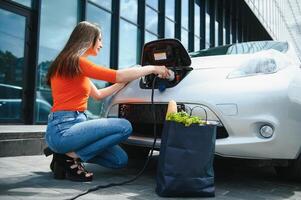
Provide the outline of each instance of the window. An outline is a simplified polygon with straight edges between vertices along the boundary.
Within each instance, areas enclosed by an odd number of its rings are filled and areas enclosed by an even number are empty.
[[[167,17],[172,21],[176,20],[175,19],[175,0],[166,0],[165,3],[165,13],[166,17]]]
[[[145,30],[146,28],[145,35],[145,42],[148,42],[152,40],[156,40],[158,37],[158,0],[148,0],[150,1],[146,1],[145,16]],[[149,4],[147,3],[152,2]]]
[[[0,121],[21,120],[22,118],[21,114],[22,112],[23,75],[25,66],[24,59],[25,55],[24,54],[25,42],[26,18],[17,14],[4,10],[0,9],[0,74]]]
[[[227,9],[223,8],[223,20],[222,18],[223,22],[223,45],[227,44],[226,43],[226,36],[227,38],[226,33],[226,28],[229,28],[227,27],[226,26],[226,19],[227,21],[226,16],[226,10]]]
[[[158,0],[146,0],[146,4],[155,9],[156,10],[158,10]]]
[[[209,6],[209,0],[207,0],[206,3],[206,7],[205,22],[205,48],[209,48],[210,46],[210,21]]]
[[[165,3],[165,38],[174,38],[175,36],[175,0],[166,0]]]
[[[182,28],[181,31],[181,41],[183,45],[187,50],[188,48],[188,41],[189,33],[186,29]]]
[[[89,1],[94,3],[110,11],[111,11],[112,4],[112,0],[89,0]]]
[[[137,24],[138,4],[137,0],[121,0],[120,3],[120,13],[119,38],[119,60],[118,58],[119,64],[119,68],[123,68],[128,67],[137,63],[137,35],[138,29]]]
[[[22,86],[23,82],[23,76],[24,54],[25,30],[25,22],[26,18],[24,17],[8,11],[0,9],[0,20],[1,24],[0,29],[0,53],[1,57],[0,58],[0,82],[3,83],[11,84],[15,85]]]
[[[189,35],[188,26],[189,3],[189,1],[181,1],[181,41],[183,45],[187,50],[188,48],[188,39]]]
[[[148,41],[152,41],[158,39],[157,36],[146,31],[145,34],[145,43],[150,42]]]
[[[200,7],[195,1],[194,6],[194,51],[196,51],[200,50]]]
[[[137,26],[134,25],[122,19],[120,21],[120,25],[119,44],[119,68],[124,68],[133,65],[137,63]]]
[[[136,24],[137,24],[137,19],[138,5],[137,0],[120,0],[120,15],[121,17],[126,19]]]
[[[59,1],[61,0],[54,0],[50,1],[41,1],[41,12],[40,33],[39,50],[38,67],[37,90],[37,97],[42,99],[51,104],[52,101],[50,89],[48,87],[45,82],[46,73],[50,64],[61,50],[67,41],[72,31],[77,23],[77,18],[78,6],[77,1],[69,0]],[[36,121],[42,122],[47,120],[47,115],[45,116],[44,108],[40,106],[42,104],[36,104]],[[64,19],[62,20],[56,20],[58,19]]]
[[[94,57],[90,57],[89,59],[97,64],[98,64],[106,66],[110,66],[110,45],[111,25],[111,13],[106,11],[106,10],[99,8],[89,3],[87,6],[87,21],[98,24],[100,26],[101,30],[101,34],[102,42],[103,46],[98,55],[99,56]]]
[[[186,29],[188,29],[188,19],[189,15],[188,17],[189,9],[189,1],[186,1],[182,0],[181,3],[181,26],[185,28]]]
[[[13,1],[23,5],[27,7],[31,7],[32,3],[32,0],[11,0]]]
[[[218,17],[219,13],[218,12],[218,3],[219,2],[215,1],[215,46],[219,46],[219,29],[220,23]]]

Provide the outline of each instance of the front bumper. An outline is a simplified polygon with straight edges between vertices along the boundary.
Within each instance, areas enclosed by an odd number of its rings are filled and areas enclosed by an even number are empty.
[[[296,130],[296,124],[292,124],[291,130],[285,137],[284,133],[289,125],[287,121],[280,120],[268,115],[259,114],[249,115],[242,117],[242,115],[227,116],[223,116],[223,112],[216,110],[214,112],[209,108],[203,105],[196,104],[178,103],[180,104],[192,106],[198,105],[205,108],[208,114],[208,119],[210,123],[214,123],[217,125],[216,154],[226,157],[232,157],[254,159],[295,159],[299,154],[301,135]],[[154,139],[154,132],[152,116],[151,104],[143,102],[136,103],[132,102],[130,103],[123,103],[112,105],[106,117],[119,117],[128,119],[132,123],[133,129],[133,133],[125,143],[131,145],[146,147],[152,147]],[[156,103],[157,129],[157,133],[158,137],[155,146],[156,150],[160,148],[161,136],[166,112],[167,102],[163,102],[161,103]],[[266,123],[271,124],[276,128],[273,137],[267,139],[260,136],[258,132],[260,126]],[[204,112],[200,109],[192,114],[204,118]],[[213,109],[218,109],[217,107]]]

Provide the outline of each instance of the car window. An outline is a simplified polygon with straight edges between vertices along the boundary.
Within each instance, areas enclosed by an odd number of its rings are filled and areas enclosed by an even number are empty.
[[[267,41],[258,41],[256,42],[249,42],[234,44],[227,45],[213,48],[206,49],[195,52],[190,53],[191,58],[192,57],[201,57],[208,56],[221,55],[242,54],[254,53],[257,52],[270,49],[273,49],[278,51],[284,53],[288,50],[288,44],[287,42]]]

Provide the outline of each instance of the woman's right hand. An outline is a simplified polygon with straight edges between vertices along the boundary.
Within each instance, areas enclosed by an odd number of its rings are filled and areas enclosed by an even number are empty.
[[[154,71],[153,73],[157,75],[158,75],[159,78],[163,78],[164,79],[169,77],[170,76],[170,72],[169,72],[168,68],[164,67],[166,66],[160,65],[162,66],[157,65],[155,66],[154,64],[153,68],[154,66]]]

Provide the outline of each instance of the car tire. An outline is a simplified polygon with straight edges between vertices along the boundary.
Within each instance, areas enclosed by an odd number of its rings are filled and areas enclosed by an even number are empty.
[[[131,159],[146,159],[149,153],[150,149],[151,148],[146,147],[136,146],[124,144],[119,145],[125,150],[130,160]]]
[[[285,180],[289,180],[300,181],[301,179],[301,153],[298,158],[290,162],[287,167],[282,167],[276,166],[274,167],[278,177]]]

